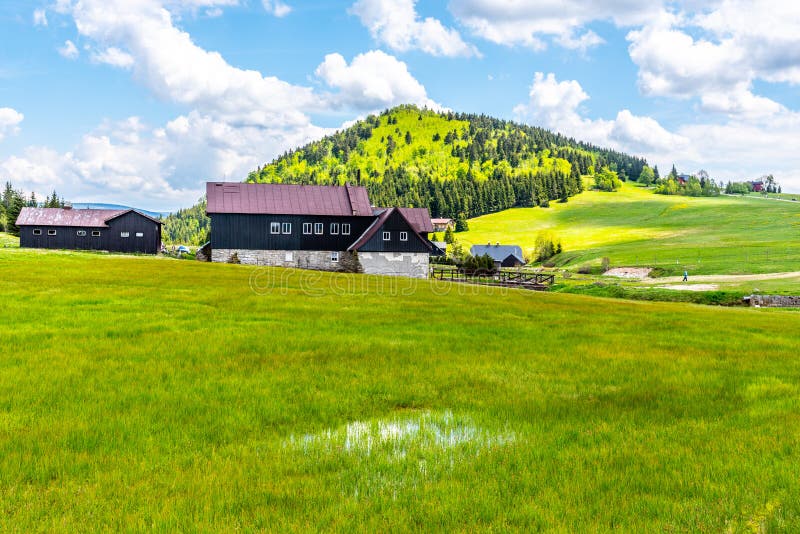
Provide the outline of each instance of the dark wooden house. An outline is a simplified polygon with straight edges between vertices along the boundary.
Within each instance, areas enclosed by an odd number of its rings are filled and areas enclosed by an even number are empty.
[[[161,246],[161,221],[157,220],[132,209],[122,210],[106,210],[59,208],[35,208],[27,207],[22,209],[16,223],[20,230],[20,246],[27,248],[63,249],[82,250],[100,250],[114,252],[157,254]]]
[[[242,263],[327,270],[353,270],[371,273],[423,277],[427,276],[428,260],[433,247],[426,237],[432,229],[428,209],[394,208],[372,208],[365,188],[354,186],[328,186],[273,184],[207,183],[207,213],[211,220],[211,259],[217,262],[237,261]]]

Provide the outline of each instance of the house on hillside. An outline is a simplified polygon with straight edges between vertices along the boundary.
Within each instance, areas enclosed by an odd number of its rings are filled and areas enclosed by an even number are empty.
[[[685,185],[687,184],[691,177],[690,175],[684,174],[680,174],[677,176],[677,180],[680,185]]]
[[[485,255],[489,255],[494,260],[496,268],[505,267],[520,267],[526,264],[524,259],[522,250],[519,246],[511,245],[499,245],[501,244],[491,245],[490,243],[486,245],[475,245],[470,248],[470,255],[477,257]]]
[[[436,252],[427,235],[433,230],[428,208],[372,208],[365,187],[271,184],[257,184],[213,182],[207,184],[207,213],[211,220],[211,259],[215,262],[237,261],[248,264],[291,267],[331,271],[348,271],[424,278],[428,276],[429,255]]]
[[[64,249],[79,250],[99,250],[115,252],[157,254],[160,250],[162,222],[132,209],[114,210],[99,209],[41,208],[24,207],[15,221],[20,230],[20,246],[26,248]]]
[[[453,219],[445,218],[434,218],[431,220],[433,227],[433,232],[438,232],[436,233],[445,232],[448,228],[452,231],[455,227],[455,223]]]
[[[763,181],[759,180],[757,181],[750,181],[749,183],[753,192],[762,192],[764,189],[764,185]]]

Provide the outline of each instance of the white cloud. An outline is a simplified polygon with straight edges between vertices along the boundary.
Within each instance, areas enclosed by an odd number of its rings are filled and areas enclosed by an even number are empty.
[[[515,0],[451,0],[449,7],[458,20],[478,36],[495,43],[508,46],[522,45],[538,50],[546,48],[548,39],[553,38],[557,44],[567,48],[584,50],[601,43],[602,39],[593,32],[584,30],[584,26],[594,21],[610,21],[620,26],[629,26],[642,23],[650,18],[660,7],[660,3],[637,0],[609,0],[602,2],[591,0],[542,0],[534,2]]]
[[[350,9],[369,30],[374,39],[397,51],[404,52],[411,50],[420,50],[430,55],[451,57],[460,56],[475,56],[479,54],[475,47],[464,42],[457,30],[445,27],[439,20],[431,17],[421,19],[415,8],[416,0],[358,0]]]
[[[755,80],[800,84],[800,4],[771,0],[724,0],[698,13],[690,10],[676,14],[664,12],[643,27],[628,34],[630,56],[639,69],[639,86],[644,95],[665,96],[684,99],[698,98],[704,111],[727,114],[733,117],[753,117],[774,115],[785,110],[780,104],[751,92]]]
[[[8,107],[2,107],[0,110],[0,142],[8,135],[16,135],[19,131],[19,125],[24,119],[24,115],[13,109]]]
[[[34,10],[33,15],[33,22],[34,26],[44,26],[44,27],[48,26],[48,22],[45,9],[39,8]]]
[[[691,172],[701,168],[707,169],[716,180],[741,180],[758,177],[772,172],[786,190],[800,191],[800,152],[787,150],[786,147],[800,146],[800,113],[783,110],[780,114],[768,116],[751,114],[731,119],[723,125],[701,119],[679,126],[674,133],[668,131],[652,118],[634,115],[628,110],[621,110],[613,120],[586,118],[580,107],[589,97],[577,81],[558,81],[553,74],[536,73],[530,92],[530,100],[514,109],[517,118],[533,125],[542,126],[585,141],[646,157],[651,164],[658,164],[662,170],[668,170],[674,162],[681,171]]]
[[[540,72],[536,72],[529,94],[529,101],[514,108],[514,112],[519,120],[556,131],[583,141],[591,142],[598,145],[643,155],[654,154],[675,153],[689,148],[688,141],[685,137],[670,133],[652,118],[633,115],[629,110],[621,110],[614,120],[590,119],[583,116],[580,107],[589,97],[578,82],[574,80],[559,82],[552,72],[546,76]]]
[[[76,46],[71,40],[67,40],[62,47],[58,48],[58,53],[63,57],[72,60],[76,59],[80,54]]]
[[[139,0],[133,3],[116,0],[61,0],[53,9],[72,17],[94,61],[131,70],[133,78],[161,99],[188,108],[183,114],[159,127],[146,126],[137,118],[104,123],[82,137],[68,152],[58,153],[46,147],[31,147],[0,162],[0,173],[21,186],[37,192],[55,187],[69,199],[88,201],[121,201],[146,208],[169,209],[187,205],[201,195],[204,181],[222,179],[241,180],[259,164],[264,164],[285,151],[332,132],[311,123],[310,114],[364,113],[399,103],[438,106],[427,95],[424,87],[410,74],[406,64],[383,52],[371,52],[355,57],[350,65],[339,55],[328,56],[317,70],[319,79],[336,94],[297,85],[230,65],[219,53],[200,48],[185,31],[178,29],[173,21],[185,10],[211,9],[234,4],[235,0],[173,0],[163,4],[156,0]]]
[[[410,73],[405,63],[381,51],[371,51],[356,56],[349,65],[339,53],[326,55],[324,62],[316,68],[316,75],[331,87],[340,90],[337,94],[330,97],[329,101],[333,106],[364,110],[375,110],[401,104],[413,104],[434,109],[441,109],[440,105],[428,98],[425,88]]]
[[[280,0],[262,0],[263,8],[269,13],[276,17],[280,18],[284,17],[289,14],[293,10],[290,6]]]
[[[115,47],[110,47],[102,51],[98,52],[92,54],[92,60],[96,62],[106,64],[120,68],[131,68],[135,63],[133,56]]]

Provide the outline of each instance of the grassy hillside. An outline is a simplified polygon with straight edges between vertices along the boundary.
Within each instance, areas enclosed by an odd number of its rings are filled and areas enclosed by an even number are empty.
[[[555,259],[556,263],[568,267],[575,267],[587,263],[599,263],[602,257],[609,257],[612,266],[630,266],[640,264],[658,266],[669,272],[677,272],[687,268],[694,274],[800,271],[800,204],[743,197],[696,198],[654,195],[652,191],[627,183],[620,192],[612,193],[586,191],[565,204],[554,203],[547,209],[536,208],[514,209],[469,220],[469,232],[456,234],[458,239],[466,244],[502,243],[519,245],[526,251],[533,249],[538,232],[549,230],[563,241],[565,252]]]
[[[800,315],[778,311],[712,309],[683,305],[623,302],[562,295],[417,284],[412,292],[405,281],[350,275],[332,275],[132,257],[9,250],[0,253],[0,344],[0,531],[179,530],[472,531],[476,530],[643,531],[795,531],[800,529],[800,365],[796,356]],[[270,280],[284,280],[270,291]]]

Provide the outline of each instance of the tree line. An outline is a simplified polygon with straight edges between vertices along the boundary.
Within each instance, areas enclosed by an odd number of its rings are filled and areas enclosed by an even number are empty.
[[[55,191],[42,202],[39,202],[34,192],[28,197],[23,191],[15,189],[10,182],[6,182],[0,201],[0,229],[13,235],[19,235],[19,229],[15,223],[23,207],[61,208],[65,206],[65,201]]]

